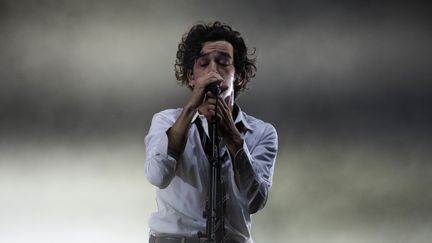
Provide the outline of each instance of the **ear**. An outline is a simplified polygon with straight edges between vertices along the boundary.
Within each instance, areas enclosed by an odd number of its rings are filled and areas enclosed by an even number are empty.
[[[237,76],[234,82],[234,85],[237,86],[241,86],[244,82],[243,77],[242,79],[241,75],[235,75]]]
[[[241,86],[243,84],[243,80],[238,79],[236,80],[235,80],[234,84],[237,86]]]
[[[188,82],[188,86],[192,88],[193,86],[194,88],[195,83],[194,74],[193,76],[192,70],[189,70],[187,73]]]

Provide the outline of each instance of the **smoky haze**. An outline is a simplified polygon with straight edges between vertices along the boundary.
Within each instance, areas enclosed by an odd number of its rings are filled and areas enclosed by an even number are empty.
[[[251,84],[251,90],[238,100],[246,109],[276,124],[281,129],[301,129],[325,130],[326,120],[338,127],[362,121],[357,129],[364,130],[374,123],[392,124],[417,129],[429,121],[431,61],[431,46],[430,19],[424,6],[388,4],[376,5],[366,2],[340,4],[297,3],[275,2],[271,4],[221,2],[210,8],[201,2],[181,3],[82,1],[29,1],[25,2],[2,2],[1,73],[1,86],[2,133],[24,136],[39,130],[41,135],[53,133],[89,134],[107,135],[117,131],[130,133],[143,132],[148,123],[148,117],[161,108],[181,106],[189,91],[176,85],[173,69],[176,47],[183,33],[198,20],[209,21],[219,19],[227,22],[242,31],[251,48],[257,47],[258,74]]]
[[[174,75],[175,56],[180,38],[194,23],[220,20],[240,31],[251,49],[256,48],[258,74],[237,101],[246,112],[274,124],[278,131],[280,150],[271,197],[267,206],[256,218],[254,235],[260,243],[273,236],[276,242],[284,242],[288,239],[298,242],[399,242],[427,242],[432,219],[428,205],[432,204],[430,164],[432,85],[432,27],[431,9],[427,4],[365,1],[218,1],[213,3],[202,1],[28,1],[0,1],[0,130],[2,194],[11,196],[2,206],[12,208],[5,218],[0,216],[0,226],[8,225],[9,233],[0,233],[9,242],[27,242],[25,237],[15,237],[21,226],[28,230],[34,226],[32,219],[15,215],[27,205],[24,201],[37,202],[28,213],[36,218],[43,217],[34,212],[46,212],[49,220],[36,229],[45,232],[60,219],[67,218],[78,212],[72,222],[94,222],[85,229],[77,229],[80,242],[90,242],[119,225],[114,223],[107,225],[102,210],[99,215],[86,206],[108,201],[107,211],[123,207],[127,203],[110,195],[119,192],[103,184],[120,182],[124,198],[135,202],[125,214],[110,216],[113,222],[121,218],[130,228],[112,232],[119,240],[125,235],[132,235],[128,242],[145,241],[147,236],[146,219],[153,208],[154,193],[141,172],[145,155],[142,142],[154,113],[167,108],[182,107],[190,90],[177,84]],[[67,243],[68,223],[57,234],[38,238]],[[68,204],[73,195],[87,204]],[[44,189],[44,194],[28,195],[33,189]],[[302,239],[303,229],[309,229],[310,236]],[[59,208],[51,209],[52,204],[59,202]],[[90,195],[92,190],[100,192],[95,196]],[[70,196],[62,188],[71,189]],[[147,194],[139,198],[142,189]],[[90,194],[79,194],[81,189]]]

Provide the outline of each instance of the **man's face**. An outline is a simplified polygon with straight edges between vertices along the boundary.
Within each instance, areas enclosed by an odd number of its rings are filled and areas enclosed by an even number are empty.
[[[233,46],[229,42],[225,41],[210,41],[204,43],[201,51],[199,56],[196,60],[193,67],[192,79],[188,80],[190,85],[194,86],[197,79],[212,72],[218,73],[224,80],[224,81],[220,83],[221,97],[224,99],[229,96],[231,96],[229,103],[232,105],[234,101],[234,81],[235,72],[233,56]]]

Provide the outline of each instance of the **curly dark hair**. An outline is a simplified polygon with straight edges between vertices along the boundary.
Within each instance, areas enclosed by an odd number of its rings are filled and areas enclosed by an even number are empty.
[[[237,97],[240,92],[245,90],[251,78],[255,77],[256,71],[257,70],[256,66],[255,47],[252,53],[248,54],[248,50],[243,39],[238,31],[233,30],[230,26],[217,21],[216,22],[205,24],[196,24],[188,32],[184,34],[181,41],[178,46],[178,50],[176,55],[175,70],[175,74],[176,78],[180,84],[187,85],[188,83],[188,72],[192,72],[194,64],[200,53],[204,42],[210,41],[219,41],[221,40],[229,42],[233,47],[235,74],[235,80],[242,80],[241,84],[234,87],[235,97]]]

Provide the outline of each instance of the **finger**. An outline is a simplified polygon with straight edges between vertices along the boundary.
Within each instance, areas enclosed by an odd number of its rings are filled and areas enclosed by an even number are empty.
[[[211,71],[209,74],[210,76],[215,78],[219,81],[223,81],[224,80],[222,76],[217,72]]]
[[[222,125],[224,118],[223,120],[223,116],[219,113],[217,113],[216,112],[215,117],[219,124],[219,126],[223,126],[223,123]]]
[[[203,110],[202,114],[207,118],[205,119],[210,120],[214,117],[215,117],[216,112],[214,111],[210,111],[212,110],[204,109],[206,110]]]
[[[225,108],[224,108],[222,103],[219,101],[218,102],[216,109],[217,107],[217,113],[219,113],[225,117],[227,116],[227,112]]]
[[[216,112],[216,105],[214,105],[210,104],[209,106],[208,104],[207,110],[210,111]]]
[[[229,109],[229,108],[228,106],[223,99],[218,99],[218,106],[221,106],[227,113]]]
[[[216,105],[217,103],[216,99],[214,98],[207,98],[206,102],[209,104]]]
[[[208,111],[208,117],[206,118],[210,119],[211,119],[211,118],[216,116],[216,111],[211,109],[210,109]]]
[[[207,94],[207,97],[214,98],[215,100],[216,96],[210,91],[209,91],[205,94]]]
[[[202,85],[205,87],[211,83],[219,83],[223,81],[224,79],[218,74],[214,72],[212,72],[205,76],[202,82]]]
[[[222,121],[227,122],[231,119],[230,118],[229,116],[230,116],[228,111],[220,105],[219,104],[216,108],[217,111],[216,112],[220,117]]]

